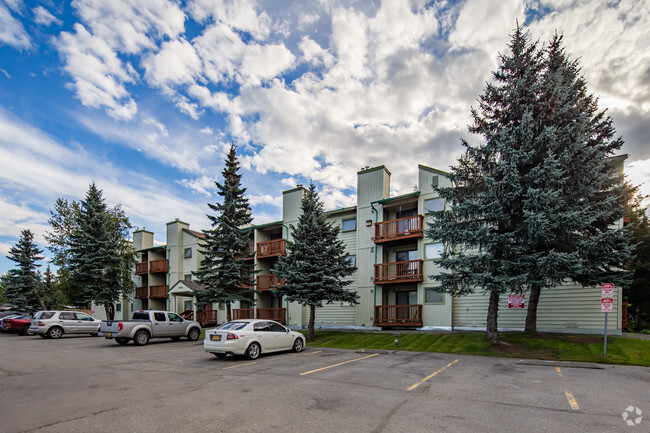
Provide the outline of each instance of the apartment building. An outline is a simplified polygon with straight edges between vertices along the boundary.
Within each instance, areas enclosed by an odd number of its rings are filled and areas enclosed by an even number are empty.
[[[428,212],[445,210],[448,204],[434,192],[433,186],[451,186],[446,172],[419,164],[417,184],[412,193],[396,196],[390,196],[390,171],[383,166],[362,169],[357,174],[357,206],[327,211],[327,219],[341,228],[340,237],[344,241],[349,258],[358,268],[349,287],[359,295],[358,305],[343,303],[327,304],[316,310],[316,327],[360,329],[407,328],[425,330],[485,330],[488,298],[480,293],[462,297],[454,297],[437,292],[430,276],[440,272],[438,262],[445,245],[425,238],[424,231],[429,220]],[[153,246],[153,233],[141,230],[134,233],[134,244],[142,257],[136,273],[140,279],[134,308],[167,308],[206,323],[219,323],[227,320],[224,305],[197,305],[192,293],[203,288],[191,281],[191,272],[197,269],[201,258],[197,246],[203,234],[190,230],[186,223],[177,220],[167,224],[167,242],[165,246]],[[291,239],[290,226],[298,223],[301,200],[306,190],[300,186],[282,193],[282,220],[244,228],[250,234],[251,260],[257,272],[249,282],[256,290],[255,305],[233,304],[233,318],[266,318],[297,327],[305,327],[309,319],[309,309],[276,296],[272,288],[283,283],[272,271],[279,255],[286,254],[286,242]],[[568,284],[542,291],[538,307],[538,331],[546,332],[602,333],[605,315],[600,311],[601,287],[588,288]],[[499,307],[499,326],[501,330],[523,330],[527,309],[508,309],[508,295],[503,295]],[[614,312],[609,315],[609,333],[621,334],[621,288],[615,291]]]

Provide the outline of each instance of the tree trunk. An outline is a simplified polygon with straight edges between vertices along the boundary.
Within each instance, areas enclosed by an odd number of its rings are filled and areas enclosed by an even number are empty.
[[[541,288],[538,284],[533,284],[531,287],[528,303],[527,315],[525,325],[525,332],[535,334],[537,333],[536,325],[537,319],[537,309]]]
[[[232,320],[231,309],[231,304],[229,303],[226,304],[227,316],[227,322],[230,322]]]
[[[491,291],[490,295],[488,311],[487,320],[486,335],[486,339],[492,344],[499,344],[498,326],[497,321],[498,312],[499,294],[495,291]]]
[[[312,340],[314,337],[315,314],[315,307],[314,305],[310,305],[310,315],[308,325],[308,329],[307,340]]]
[[[105,312],[106,314],[107,320],[111,321],[114,320],[114,307],[113,303],[109,302],[105,302],[104,305]]]
[[[38,290],[36,290],[35,293],[38,302],[41,309],[42,310],[47,310],[47,309]]]

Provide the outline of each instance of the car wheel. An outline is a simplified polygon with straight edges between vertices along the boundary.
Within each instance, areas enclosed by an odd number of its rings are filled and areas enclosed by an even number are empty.
[[[261,352],[260,345],[254,342],[250,344],[246,350],[245,354],[248,359],[254,360],[258,358]]]
[[[56,339],[60,338],[63,334],[63,329],[57,326],[53,327],[52,327],[47,331],[47,335],[49,338]]]
[[[171,337],[171,340],[175,342],[179,341],[180,339],[180,337]]]
[[[30,331],[29,330],[30,325],[25,325],[22,330],[21,333],[21,335],[33,335],[34,333]]]
[[[135,335],[133,340],[135,345],[142,346],[148,344],[149,340],[149,335],[146,331],[140,330]]]
[[[119,338],[115,338],[115,340],[118,344],[123,345],[127,345],[129,341],[129,339],[128,338],[124,338],[118,337]]]
[[[303,338],[297,337],[293,345],[292,350],[295,352],[300,352],[302,351],[304,347],[304,343],[302,339]]]
[[[200,335],[200,330],[196,328],[193,328],[189,331],[188,336],[188,340],[193,341],[197,341]]]

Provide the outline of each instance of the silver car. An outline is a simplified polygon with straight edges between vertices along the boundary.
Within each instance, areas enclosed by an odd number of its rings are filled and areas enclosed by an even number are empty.
[[[96,337],[99,330],[101,321],[83,312],[69,311],[39,311],[33,317],[29,331],[44,338],[51,338],[55,339],[59,338],[64,334],[81,334],[86,333]]]

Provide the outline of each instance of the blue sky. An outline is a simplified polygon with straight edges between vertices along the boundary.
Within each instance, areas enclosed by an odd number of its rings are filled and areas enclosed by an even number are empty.
[[[393,174],[391,186],[395,195],[412,191],[419,163],[447,171],[462,151],[460,139],[478,140],[467,133],[470,109],[495,70],[517,20],[526,23],[533,38],[547,41],[556,30],[564,34],[568,52],[580,61],[591,92],[599,96],[599,107],[606,108],[626,142],[622,152],[629,154],[626,170],[631,181],[650,193],[650,79],[649,1],[494,0],[440,1],[342,1],[110,0],[0,0],[0,274],[14,265],[4,257],[24,228],[32,229],[42,249],[50,210],[58,197],[79,201],[94,180],[111,206],[120,202],[134,226],[154,231],[157,242],[163,242],[165,223],[179,217],[197,230],[207,227],[206,202],[216,201],[214,181],[220,178],[225,152],[231,142],[236,143],[256,225],[281,218],[281,192],[314,180],[328,209],[354,205],[356,173],[363,166],[386,165]]]

